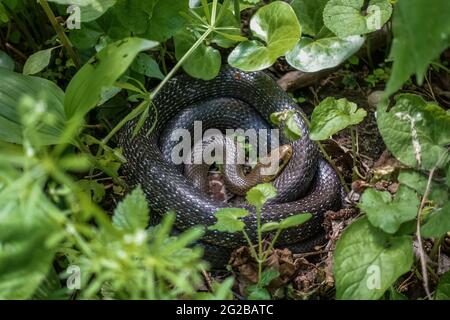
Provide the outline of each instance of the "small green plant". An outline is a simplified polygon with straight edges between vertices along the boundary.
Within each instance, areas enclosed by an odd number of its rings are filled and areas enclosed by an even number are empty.
[[[269,222],[261,225],[261,212],[266,202],[276,196],[276,190],[271,184],[267,183],[255,186],[247,192],[246,201],[255,207],[257,222],[257,243],[254,244],[245,229],[245,224],[241,219],[251,214],[246,209],[238,208],[225,208],[218,211],[215,214],[217,221],[215,225],[209,227],[210,230],[214,230],[231,233],[242,232],[246,240],[252,256],[258,264],[258,282],[248,288],[249,299],[270,299],[270,295],[265,286],[269,285],[271,281],[275,279],[279,276],[279,272],[269,269],[263,270],[263,266],[274,247],[278,238],[283,230],[301,225],[307,221],[312,217],[310,213],[304,213],[289,217],[279,222]],[[263,250],[263,233],[270,232],[275,233],[268,247]]]

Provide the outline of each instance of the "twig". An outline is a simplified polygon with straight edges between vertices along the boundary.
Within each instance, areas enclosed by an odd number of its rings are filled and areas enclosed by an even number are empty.
[[[203,268],[201,271],[204,278],[205,279],[208,290],[212,293],[214,292],[213,290],[211,277],[210,276]]]
[[[428,298],[430,300],[432,299],[431,294],[429,287],[428,275],[427,268],[427,263],[426,254],[423,248],[422,240],[421,235],[421,213],[424,207],[431,190],[431,186],[433,177],[436,167],[434,167],[430,171],[425,191],[420,204],[417,216],[416,234],[418,243],[418,249],[420,258],[421,266],[423,281],[423,285]]]

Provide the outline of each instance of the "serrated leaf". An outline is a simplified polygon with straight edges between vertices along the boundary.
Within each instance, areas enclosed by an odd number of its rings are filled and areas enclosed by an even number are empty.
[[[316,72],[325,69],[336,67],[348,59],[361,48],[364,43],[365,38],[361,36],[357,35],[355,36],[351,36],[341,39],[337,37],[325,38],[314,40],[310,38],[302,37],[293,50],[289,51],[286,55],[287,62],[296,69],[306,72]]]
[[[146,229],[148,225],[149,221],[149,210],[147,201],[145,195],[140,187],[138,187],[126,196],[124,200],[120,202],[114,212],[113,219],[113,224],[117,227],[123,230],[131,232],[142,230]]]
[[[386,232],[392,234],[398,231],[402,223],[415,219],[417,215],[418,209],[420,202],[415,192],[409,188],[401,185],[394,197],[388,191],[380,191],[373,189],[367,189],[363,194],[359,206],[367,215],[370,222],[373,225],[380,228]]]
[[[339,37],[342,38],[353,35],[360,35],[373,32],[382,28],[384,24],[388,21],[392,13],[392,6],[388,0],[370,0],[367,9],[363,13],[364,0],[330,0],[324,8],[323,15],[325,26]]]
[[[377,122],[379,130],[388,149],[399,161],[411,167],[417,167],[430,170],[438,164],[443,165],[448,161],[448,151],[445,146],[450,143],[450,115],[438,106],[424,101],[422,97],[410,94],[401,94],[396,97],[396,104],[387,112],[387,105],[383,103],[379,105],[377,113]]]
[[[218,210],[215,214],[217,221],[215,225],[208,227],[209,230],[216,230],[222,232],[234,233],[244,230],[245,224],[239,219],[246,217],[249,213],[247,210],[239,208],[223,208]]]
[[[301,32],[301,28],[294,11],[289,4],[280,1],[276,1],[259,9],[251,19],[250,24],[250,29],[255,37],[260,40],[245,41],[239,44],[231,53],[228,58],[229,64],[245,71],[255,71],[262,70],[269,67],[281,56],[293,48],[300,38]]]
[[[40,72],[47,67],[50,62],[52,51],[56,48],[50,48],[48,49],[39,51],[31,55],[27,60],[24,66],[23,70],[23,74],[28,75],[32,75]]]
[[[328,97],[319,104],[313,111],[311,122],[311,129],[310,138],[317,141],[329,139],[327,138],[348,127],[359,123],[366,117],[367,113],[364,109],[358,107],[355,103],[351,102],[344,98],[338,100],[332,97]]]
[[[246,199],[248,203],[256,207],[257,208],[262,208],[266,202],[270,199],[275,197],[277,193],[276,189],[272,184],[268,183],[263,183],[265,184],[260,184],[254,187],[247,192]]]
[[[356,221],[347,228],[341,236],[337,243],[334,258],[333,269],[336,282],[336,298],[340,299],[363,300],[367,299],[374,300],[379,299],[384,293],[400,276],[409,271],[413,263],[414,258],[412,240],[409,236],[394,237],[372,226],[365,217]]]
[[[404,83],[414,74],[419,84],[422,84],[423,79],[429,63],[439,57],[440,53],[450,45],[450,20],[447,13],[450,12],[450,1],[446,0],[434,0],[431,6],[429,0],[414,0],[404,1],[405,0],[396,2],[393,20],[393,30],[394,38],[390,55],[390,58],[394,60],[391,76],[387,84],[386,90],[386,94],[391,95],[401,88]]]

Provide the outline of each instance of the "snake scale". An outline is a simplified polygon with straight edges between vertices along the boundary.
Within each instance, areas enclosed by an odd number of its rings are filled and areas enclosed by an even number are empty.
[[[283,231],[277,245],[290,247],[294,250],[300,250],[321,231],[325,211],[339,209],[341,205],[341,186],[337,175],[328,163],[321,159],[317,146],[309,137],[309,132],[298,106],[276,83],[270,76],[263,72],[248,73],[224,65],[217,77],[209,81],[194,79],[186,75],[180,75],[170,80],[153,100],[158,116],[150,115],[137,135],[132,136],[137,120],[129,121],[119,133],[119,143],[128,162],[123,167],[123,173],[127,182],[131,186],[140,185],[145,193],[152,212],[160,216],[172,211],[176,213],[176,228],[182,231],[197,225],[211,226],[217,221],[214,215],[217,210],[231,205],[211,200],[209,196],[194,187],[183,174],[181,166],[174,165],[170,158],[170,151],[174,143],[169,138],[170,132],[177,128],[178,123],[189,124],[187,130],[192,131],[192,121],[197,120],[203,121],[203,130],[210,128],[253,128],[270,127],[268,119],[272,113],[295,109],[299,112],[294,118],[302,133],[300,140],[292,142],[281,134],[281,144],[290,143],[293,151],[292,157],[284,170],[273,182],[278,192],[276,197],[263,207],[262,223],[281,220],[289,216],[305,212],[311,213],[313,217],[303,225]],[[201,241],[205,248],[205,258],[215,265],[224,264],[231,250],[245,244],[245,240],[241,233],[224,233],[207,230]],[[252,213],[244,219],[246,230],[252,239],[256,239],[256,215],[253,209],[244,205]]]

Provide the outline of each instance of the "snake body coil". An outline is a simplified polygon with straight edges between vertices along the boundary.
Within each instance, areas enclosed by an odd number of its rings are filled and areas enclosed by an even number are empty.
[[[137,120],[129,122],[119,134],[119,143],[123,148],[127,162],[124,166],[124,175],[131,186],[140,184],[147,196],[150,208],[160,216],[170,211],[176,212],[175,226],[182,231],[197,225],[213,225],[216,221],[214,215],[217,210],[229,205],[212,201],[206,194],[195,188],[183,175],[180,167],[171,164],[170,151],[173,144],[168,138],[169,134],[177,125],[181,119],[199,120],[203,121],[203,130],[213,127],[218,128],[259,128],[263,125],[268,127],[268,119],[272,113],[293,109],[302,112],[295,103],[276,83],[271,77],[262,72],[247,73],[225,66],[217,77],[210,81],[204,81],[181,75],[170,80],[155,98],[154,103],[158,115],[156,125],[149,135],[148,133],[155,120],[154,116],[150,116],[136,137],[132,135]],[[293,156],[284,170],[273,183],[278,192],[277,197],[263,208],[262,223],[281,220],[287,217],[304,212],[310,212],[314,217],[301,226],[285,230],[279,238],[279,245],[301,248],[301,243],[320,232],[325,211],[338,209],[341,204],[341,186],[335,172],[328,163],[320,159],[317,147],[309,138],[307,126],[299,115],[294,119],[301,130],[302,137],[293,143],[281,136],[281,144],[291,143]],[[206,250],[206,257],[216,265],[219,259],[223,263],[228,251],[246,243],[240,233],[233,234],[207,231],[203,238]],[[256,215],[251,207],[245,207],[252,213],[244,219],[247,231],[252,239],[256,238]]]

